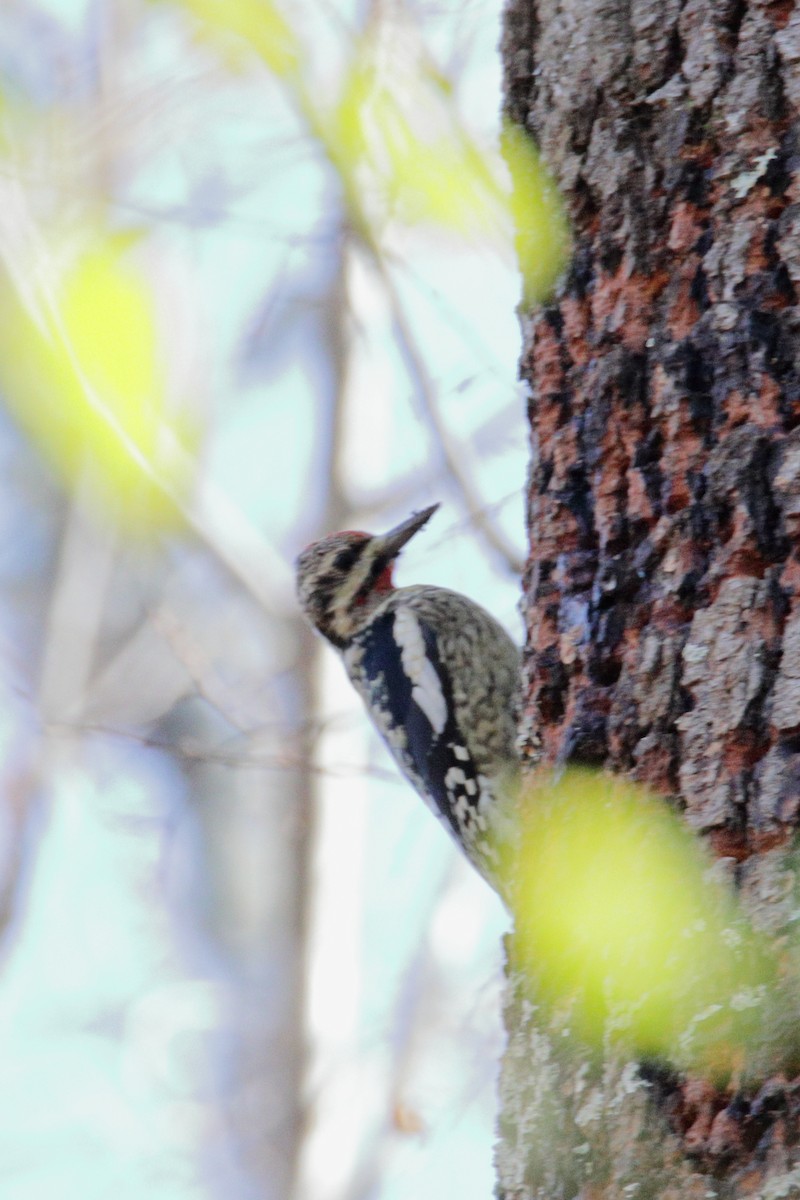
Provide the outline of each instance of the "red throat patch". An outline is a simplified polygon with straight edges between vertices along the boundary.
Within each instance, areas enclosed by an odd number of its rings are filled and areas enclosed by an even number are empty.
[[[368,592],[361,596],[357,596],[355,602],[359,606],[363,606],[366,602],[367,596],[376,593],[383,594],[394,590],[393,577],[392,579],[393,564],[389,563],[384,569]]]
[[[374,591],[383,592],[391,591],[394,587],[393,580],[393,563],[386,566],[374,585]]]

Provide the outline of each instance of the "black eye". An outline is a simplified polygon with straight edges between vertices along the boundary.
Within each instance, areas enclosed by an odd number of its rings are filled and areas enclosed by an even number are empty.
[[[335,560],[333,565],[336,570],[342,572],[349,572],[361,555],[365,543],[360,543],[350,546],[340,551]]]

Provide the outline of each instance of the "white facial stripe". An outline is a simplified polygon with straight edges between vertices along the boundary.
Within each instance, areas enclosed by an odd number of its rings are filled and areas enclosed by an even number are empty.
[[[401,608],[395,612],[394,635],[401,652],[402,666],[412,683],[412,697],[420,709],[424,712],[436,734],[442,734],[447,718],[447,707],[439,678],[434,667],[427,657],[423,635],[413,611],[407,608]]]
[[[343,618],[343,626],[350,626],[350,615],[354,607],[357,596],[368,576],[371,566],[369,555],[365,554],[355,568],[338,581],[334,599],[334,612],[338,618]],[[333,555],[332,560],[337,556]]]

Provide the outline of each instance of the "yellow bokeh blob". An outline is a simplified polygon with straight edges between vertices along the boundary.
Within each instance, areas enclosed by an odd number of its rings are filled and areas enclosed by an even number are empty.
[[[292,28],[277,6],[269,0],[177,0],[197,21],[197,33],[213,45],[232,67],[240,67],[243,58],[242,51],[252,51],[263,61],[270,71],[279,76],[290,75],[297,70],[300,59],[300,50]]]
[[[503,129],[502,150],[511,179],[511,193],[508,202],[515,231],[517,256],[523,287],[523,303],[530,304],[540,303],[548,297],[567,262],[571,245],[571,235],[564,205],[554,180],[545,166],[532,139],[520,126],[506,122]]]
[[[194,18],[194,31],[234,69],[253,51],[282,83],[288,97],[336,170],[351,223],[375,244],[388,219],[415,226],[428,225],[505,250],[514,238],[526,304],[545,301],[566,263],[570,246],[569,228],[561,198],[530,136],[518,126],[505,126],[501,149],[511,180],[510,189],[495,155],[475,142],[460,116],[452,87],[421,50],[415,53],[400,43],[392,54],[376,31],[355,40],[335,99],[321,95],[303,70],[308,59],[292,21],[292,9],[285,5],[287,16],[270,0],[171,0]]]
[[[441,225],[460,235],[483,235],[495,233],[505,200],[487,161],[457,121],[451,94],[444,91],[438,80],[421,70],[412,80],[385,81],[371,61],[372,49],[368,41],[358,49],[346,75],[330,127],[332,148],[341,170],[348,172],[365,167],[392,214],[408,223],[426,221]]]
[[[742,1058],[764,1019],[763,1003],[776,977],[776,962],[743,916],[731,889],[717,879],[698,841],[667,806],[638,787],[585,771],[569,771],[559,780],[534,789],[526,800],[513,907],[515,919],[514,952],[538,1000],[546,1006],[570,1008],[572,1026],[579,1036],[600,1047],[611,1035],[643,1055],[660,1055],[681,1063],[727,1072]]]
[[[489,155],[478,146],[459,121],[452,94],[435,73],[419,68],[416,75],[393,78],[381,74],[373,61],[374,49],[368,40],[358,48],[348,69],[330,127],[331,152],[342,174],[362,181],[367,194],[376,193],[388,212],[408,223],[430,222],[463,237],[496,241],[509,228],[513,229],[525,301],[532,304],[546,299],[566,263],[570,245],[569,228],[561,198],[529,135],[516,126],[505,125],[501,145],[511,184],[509,190]]]
[[[8,277],[0,281],[0,382],[5,403],[20,426],[67,485],[88,481],[97,517],[110,516],[132,530],[145,532],[175,521],[188,484],[190,433],[169,409],[160,349],[162,342],[150,282],[129,262],[130,238],[97,230],[84,234],[83,247],[60,273],[54,269],[59,256],[53,251],[46,267],[55,280],[24,299]]]

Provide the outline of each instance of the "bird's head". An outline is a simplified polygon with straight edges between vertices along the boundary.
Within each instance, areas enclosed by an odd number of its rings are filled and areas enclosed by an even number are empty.
[[[355,531],[335,533],[309,545],[296,560],[297,591],[302,609],[315,628],[340,649],[367,623],[372,612],[393,589],[392,568],[403,547],[427,522],[439,506],[435,504],[409,518],[385,534],[376,535]]]

